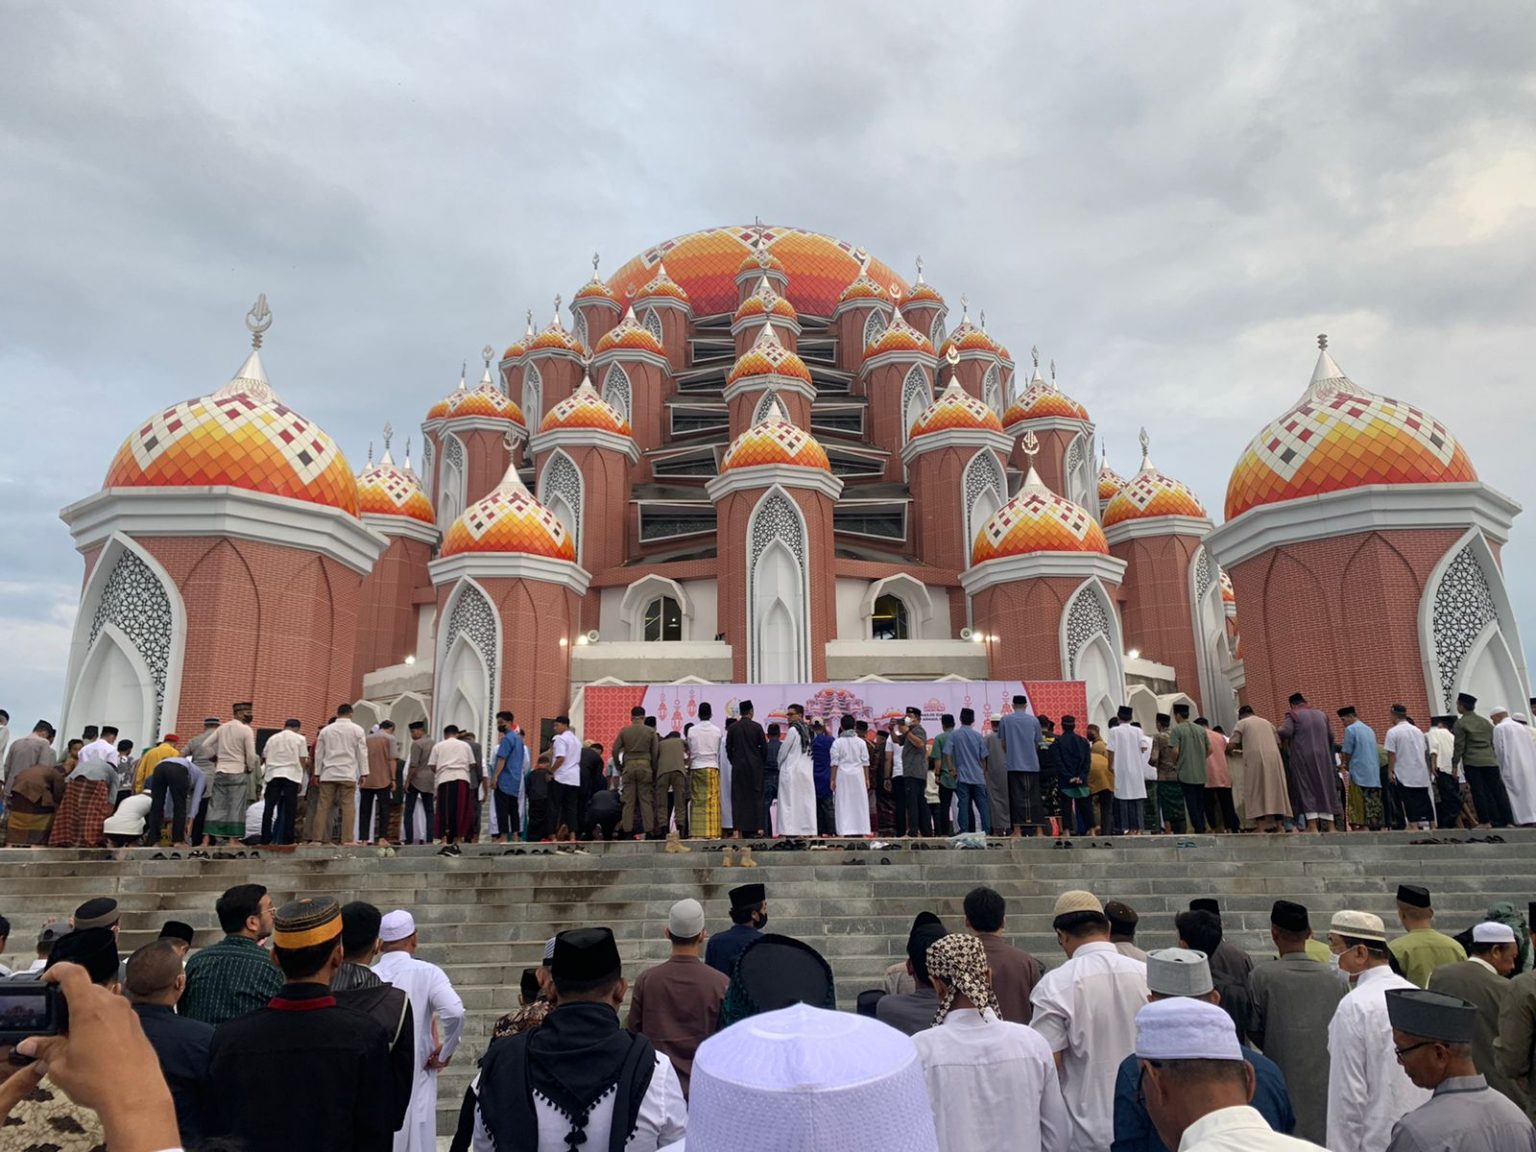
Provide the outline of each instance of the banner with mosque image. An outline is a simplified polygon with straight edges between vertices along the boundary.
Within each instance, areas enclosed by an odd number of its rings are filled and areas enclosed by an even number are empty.
[[[638,704],[656,718],[659,734],[679,731],[698,719],[699,704],[710,703],[715,723],[723,727],[726,719],[737,716],[742,700],[751,700],[759,724],[783,723],[790,703],[802,704],[809,719],[820,718],[835,731],[842,716],[850,714],[876,728],[887,727],[911,706],[922,708],[924,727],[937,733],[941,716],[947,712],[958,718],[962,707],[975,709],[978,729],[987,730],[990,716],[1010,713],[1014,696],[1022,693],[1029,698],[1028,710],[1042,716],[1086,715],[1086,685],[1080,681],[904,681],[795,684],[728,684],[588,685],[583,691],[582,738],[609,744],[620,729],[630,722],[630,710]]]

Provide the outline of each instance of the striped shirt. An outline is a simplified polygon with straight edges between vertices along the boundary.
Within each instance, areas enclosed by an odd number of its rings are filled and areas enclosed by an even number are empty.
[[[265,1007],[284,985],[285,978],[269,954],[253,940],[244,936],[226,936],[222,941],[198,952],[186,964],[186,990],[178,1006],[180,1015],[217,1026],[231,1019]]]

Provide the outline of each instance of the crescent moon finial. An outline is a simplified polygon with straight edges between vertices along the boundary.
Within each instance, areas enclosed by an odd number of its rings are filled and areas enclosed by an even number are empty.
[[[248,329],[252,334],[252,342],[253,348],[260,348],[263,336],[270,327],[272,322],[272,315],[267,303],[265,294],[261,293],[245,318],[245,323]]]

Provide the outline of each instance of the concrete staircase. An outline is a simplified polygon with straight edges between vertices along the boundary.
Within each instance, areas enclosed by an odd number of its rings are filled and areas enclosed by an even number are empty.
[[[470,1014],[458,1057],[440,1082],[440,1132],[451,1132],[459,1100],[497,1017],[515,1007],[521,970],[538,964],[544,940],[561,929],[598,924],[615,930],[629,977],[666,956],[665,917],[672,902],[691,895],[704,901],[713,932],[727,927],[728,888],[753,880],[768,886],[770,930],[800,937],[822,950],[836,973],[840,1003],[850,1009],[859,990],[879,985],[887,965],[904,958],[905,936],[915,912],[929,908],[958,930],[964,894],[979,883],[997,888],[1009,900],[1008,936],[1052,967],[1061,960],[1049,922],[1058,893],[1079,886],[1130,903],[1141,915],[1139,942],[1147,949],[1175,944],[1173,915],[1197,895],[1219,897],[1229,938],[1259,956],[1269,955],[1268,912],[1275,898],[1298,899],[1312,910],[1314,931],[1324,933],[1330,913],[1345,906],[1376,912],[1394,928],[1394,891],[1401,881],[1423,883],[1434,893],[1439,927],[1455,933],[1480,918],[1489,903],[1536,898],[1536,831],[1507,830],[1504,844],[1410,845],[1407,833],[1282,836],[1147,837],[1096,842],[1112,847],[1057,849],[1050,840],[1002,842],[986,851],[841,848],[760,853],[757,870],[724,869],[719,852],[697,843],[689,855],[665,855],[658,844],[595,845],[588,854],[502,856],[499,847],[471,846],[456,860],[436,856],[430,848],[405,849],[382,859],[373,850],[311,849],[253,860],[154,860],[151,853],[0,850],[0,910],[13,924],[5,964],[25,967],[36,931],[48,916],[64,917],[91,895],[113,895],[123,905],[122,942],[125,953],[154,938],[164,919],[182,919],[197,927],[199,946],[219,938],[213,903],[226,887],[253,879],[270,887],[275,903],[305,893],[411,909],[420,929],[422,958],[444,966]]]

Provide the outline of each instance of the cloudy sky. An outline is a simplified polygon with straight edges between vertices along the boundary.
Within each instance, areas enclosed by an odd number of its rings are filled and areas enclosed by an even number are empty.
[[[0,390],[7,415],[0,481],[6,527],[0,571],[0,701],[20,726],[56,714],[82,566],[56,510],[94,491],[123,435],[152,410],[224,384],[247,348],[242,316],[260,290],[276,316],[263,354],[278,394],[328,429],[359,465],[384,421],[413,431],[428,405],[455,384],[460,361],[521,334],[523,312],[583,283],[595,248],[609,270],[653,242],[703,226],[761,218],[839,235],[903,269],[921,252],[930,283],[987,309],[989,328],[1018,352],[1037,342],[1096,420],[1119,470],[1135,469],[1137,427],[1150,429],[1155,460],[1220,510],[1229,469],[1250,436],[1305,388],[1322,331],[1344,370],[1364,386],[1426,406],[1460,434],[1484,479],[1531,507],[1536,345],[1536,9],[1524,2],[1071,5],[890,3],[662,4],[140,3],[6,6],[0,20]],[[1516,606],[1536,638],[1536,519],[1527,513],[1504,555]]]

